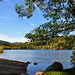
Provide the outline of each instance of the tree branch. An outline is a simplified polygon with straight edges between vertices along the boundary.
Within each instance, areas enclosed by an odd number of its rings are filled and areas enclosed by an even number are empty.
[[[72,11],[72,13],[75,17],[75,8],[73,2],[73,0],[67,0],[70,8],[71,9],[69,9],[71,13]]]

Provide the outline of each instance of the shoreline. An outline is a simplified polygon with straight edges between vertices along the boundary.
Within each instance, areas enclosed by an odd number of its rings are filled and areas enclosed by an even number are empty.
[[[0,75],[19,75],[23,74],[27,75],[27,67],[29,63],[27,61],[26,63],[12,60],[4,59],[0,58]],[[71,72],[75,71],[75,68],[73,66],[72,68],[68,68],[61,71],[62,72]],[[52,72],[50,71],[45,71],[48,72]]]
[[[6,50],[51,50],[49,49],[3,49]],[[60,51],[67,50],[68,50],[68,49],[64,49]],[[59,51],[59,50],[58,49],[58,51]]]
[[[0,58],[0,75],[18,75],[22,74],[22,73],[27,75],[27,69],[28,63],[27,63],[16,61],[5,59]]]

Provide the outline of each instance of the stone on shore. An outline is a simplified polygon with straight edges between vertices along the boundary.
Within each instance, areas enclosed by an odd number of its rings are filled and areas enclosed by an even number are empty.
[[[39,64],[35,62],[32,64],[37,65]]]
[[[63,69],[63,67],[61,63],[59,62],[55,62],[47,68],[46,71],[53,71],[51,70],[56,71],[62,71]]]
[[[43,75],[43,71],[37,71],[35,75]]]

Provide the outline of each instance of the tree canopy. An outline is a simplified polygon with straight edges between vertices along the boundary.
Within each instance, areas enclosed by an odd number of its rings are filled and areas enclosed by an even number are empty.
[[[49,17],[50,18],[53,16],[51,15],[56,16],[57,14],[58,17],[63,15],[64,15],[63,12],[63,10],[67,11],[71,11],[71,12],[75,17],[75,10],[74,12],[75,8],[75,1],[73,0],[25,0],[25,1],[24,5],[21,5],[15,4],[15,8],[16,12],[20,15],[18,16],[21,17],[27,16],[27,18],[30,18],[33,14],[33,13],[35,10],[37,6],[44,14],[45,12],[44,17],[48,17],[47,18]],[[35,4],[36,4],[36,5],[35,6]],[[61,14],[62,15],[60,15],[60,14]],[[58,15],[59,15],[59,16],[58,16]]]
[[[43,13],[44,19],[45,17],[48,21],[49,19],[49,22],[41,25],[40,26],[36,28],[32,31],[30,33],[26,34],[26,37],[32,40],[33,38],[34,40],[38,39],[42,39],[40,40],[45,39],[46,39],[50,37],[54,37],[60,35],[58,34],[68,35],[70,32],[75,30],[75,1],[73,0],[25,0],[25,1],[24,5],[21,5],[15,4],[15,11],[20,15],[18,16],[22,18],[25,17],[29,18],[33,16],[33,13],[36,9],[37,6]],[[36,38],[37,39],[34,39],[34,35]]]

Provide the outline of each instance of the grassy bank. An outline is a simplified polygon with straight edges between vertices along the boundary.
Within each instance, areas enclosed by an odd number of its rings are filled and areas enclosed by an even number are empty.
[[[42,74],[45,75],[75,75],[75,71],[69,72],[71,71],[67,72],[66,70],[66,72],[62,71],[64,72],[60,71],[47,71],[49,72],[46,71]]]

